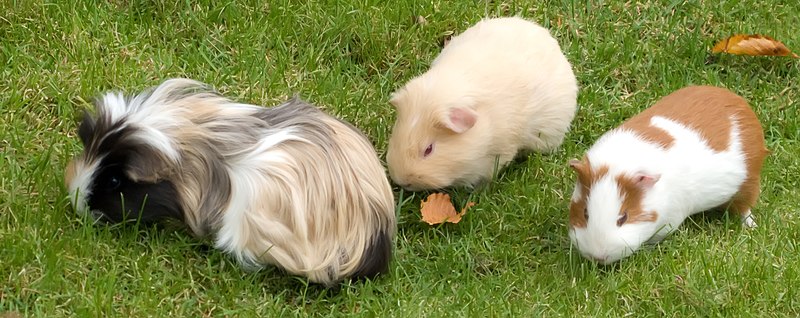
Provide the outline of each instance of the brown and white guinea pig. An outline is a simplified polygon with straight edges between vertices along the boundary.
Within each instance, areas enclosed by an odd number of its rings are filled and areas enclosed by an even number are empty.
[[[473,186],[492,177],[496,169],[505,166],[521,151],[551,151],[560,146],[576,112],[578,87],[570,64],[547,29],[520,18],[513,17],[483,20],[451,40],[434,61],[427,72],[413,79],[393,94],[390,101],[397,110],[397,117],[389,142],[387,158],[390,175],[395,183],[409,190],[435,189],[451,186]]]
[[[569,219],[569,237],[584,257],[606,264],[614,262],[630,255],[645,243],[657,243],[674,230],[690,215],[715,208],[725,209],[740,216],[746,227],[756,226],[750,214],[759,194],[762,163],[767,153],[762,128],[755,114],[744,99],[725,89],[707,86],[691,86],[676,91],[660,100],[656,104],[603,135],[588,151],[581,161],[573,160],[569,164],[577,173],[577,180],[570,204]]]
[[[180,219],[198,236],[212,236],[216,247],[233,255],[243,266],[252,268],[272,264],[317,283],[331,285],[345,278],[372,277],[388,270],[396,228],[393,197],[388,179],[373,147],[366,137],[351,125],[328,115],[297,98],[272,108],[236,103],[214,93],[204,84],[186,79],[170,79],[152,89],[132,97],[125,97],[119,93],[107,93],[96,102],[96,117],[85,115],[78,132],[85,149],[67,168],[66,181],[72,202],[77,211],[107,222],[138,220],[145,222],[168,218]]]

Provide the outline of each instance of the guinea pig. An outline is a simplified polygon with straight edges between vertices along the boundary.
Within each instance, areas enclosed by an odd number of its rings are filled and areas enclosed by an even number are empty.
[[[203,83],[185,79],[170,79],[152,89],[131,97],[114,92],[107,93],[96,101],[96,117],[85,114],[78,133],[85,150],[69,164],[65,177],[71,201],[76,211],[108,223],[132,221],[153,222],[168,218],[181,220],[196,236],[213,238],[215,247],[234,256],[244,268],[258,268],[269,264],[278,266],[291,274],[307,277],[310,281],[330,286],[344,279],[371,278],[388,270],[396,228],[395,207],[390,183],[373,147],[366,137],[354,127],[296,98],[272,108],[237,103],[220,96]]]
[[[499,168],[504,167],[519,154],[529,151],[549,152],[560,146],[577,109],[578,86],[570,64],[562,52],[558,43],[544,27],[516,17],[483,20],[452,39],[435,59],[427,72],[411,80],[392,95],[390,102],[396,110],[397,116],[388,145],[387,157],[389,173],[395,183],[408,190],[434,189],[455,186],[473,187],[483,181],[491,179]]]
[[[657,243],[673,231],[690,215],[716,208],[725,209],[740,216],[746,228],[756,226],[750,213],[760,193],[760,172],[767,153],[762,128],[757,117],[744,99],[726,89],[707,86],[691,86],[675,91],[641,113],[627,120],[620,126],[607,132],[592,146],[581,160],[572,160],[568,163],[577,174],[577,180],[569,208],[569,235],[572,243],[584,257],[607,265],[630,255],[646,243]]]

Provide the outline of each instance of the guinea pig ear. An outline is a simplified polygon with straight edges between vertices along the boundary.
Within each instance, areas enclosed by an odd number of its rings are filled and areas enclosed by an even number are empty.
[[[569,166],[574,170],[580,173],[583,169],[584,167],[583,162],[577,159],[571,159],[569,162]]]
[[[402,99],[402,95],[400,91],[396,91],[398,92],[393,93],[389,101],[389,102],[396,110],[400,105],[400,100]]]
[[[569,165],[577,174],[578,181],[586,187],[589,187],[591,184],[591,175],[590,166],[587,158],[585,157],[581,160],[573,159],[569,161]]]
[[[458,134],[466,132],[474,126],[478,118],[478,114],[473,109],[466,107],[451,107],[447,112],[446,117],[441,120],[444,127]]]
[[[643,172],[639,172],[634,175],[633,180],[635,185],[640,188],[645,189],[649,189],[653,187],[656,182],[660,179],[660,174],[648,174]]]
[[[96,126],[95,120],[91,116],[85,109],[82,115],[81,123],[78,130],[78,135],[81,141],[85,146],[89,144],[89,140],[94,133]]]
[[[590,171],[589,170],[589,164],[588,160],[585,156],[582,160],[574,159],[570,160],[568,164],[574,171],[578,173],[579,177],[580,176],[588,175]]]

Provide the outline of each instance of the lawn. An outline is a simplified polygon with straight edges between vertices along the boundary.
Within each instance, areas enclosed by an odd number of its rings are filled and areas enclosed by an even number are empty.
[[[800,136],[800,60],[780,57],[713,56],[708,53],[715,41],[736,33],[764,33],[781,40],[790,48],[800,52],[800,2],[772,0],[714,1],[463,1],[360,0],[344,1],[162,1],[128,0],[52,2],[0,0],[0,305],[0,316],[148,317],[357,315],[362,316],[671,316],[800,316]],[[176,228],[96,227],[78,218],[67,202],[63,178],[66,162],[82,150],[75,131],[82,111],[96,94],[113,88],[133,93],[172,77],[188,77],[207,82],[232,99],[270,107],[296,94],[363,129],[383,158],[395,113],[387,101],[391,92],[427,68],[449,34],[458,33],[484,17],[521,15],[550,28],[572,63],[580,84],[580,109],[562,148],[553,154],[533,156],[508,168],[491,184],[471,192],[463,189],[450,190],[458,207],[472,201],[477,203],[460,223],[432,227],[419,221],[419,201],[428,194],[396,191],[399,225],[394,259],[389,276],[328,290],[271,268],[254,273],[243,272],[232,259]],[[585,260],[571,247],[567,233],[567,205],[575,178],[566,161],[579,156],[603,133],[670,92],[691,83],[725,86],[749,100],[763,124],[770,153],[764,167],[762,197],[753,212],[760,227],[747,231],[725,213],[710,213],[692,218],[660,245],[648,248],[615,265],[602,267]]]

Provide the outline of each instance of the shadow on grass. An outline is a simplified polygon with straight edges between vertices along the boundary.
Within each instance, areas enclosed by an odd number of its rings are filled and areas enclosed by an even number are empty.
[[[302,307],[322,300],[334,298],[347,293],[358,293],[363,288],[373,290],[372,286],[381,285],[388,275],[380,276],[374,279],[354,280],[345,280],[340,283],[330,287],[308,281],[306,278],[289,274],[277,266],[268,265],[252,270],[242,268],[234,258],[215,248],[210,238],[196,238],[182,223],[172,220],[148,223],[133,222],[113,224],[98,224],[88,219],[77,219],[78,230],[83,230],[87,236],[110,243],[119,249],[129,249],[133,255],[142,255],[146,258],[168,257],[171,262],[187,267],[173,273],[177,275],[187,275],[185,279],[195,282],[204,290],[239,290],[243,289],[259,291],[285,300],[286,304]]]
[[[792,80],[793,69],[796,68],[797,61],[795,59],[783,57],[759,56],[740,56],[728,54],[708,54],[705,63],[707,67],[716,69],[720,75],[732,75],[744,77],[747,80],[757,79],[766,77],[787,80]]]

